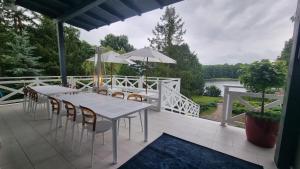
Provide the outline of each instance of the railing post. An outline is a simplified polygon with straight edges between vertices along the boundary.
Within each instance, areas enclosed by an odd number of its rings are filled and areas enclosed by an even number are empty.
[[[224,97],[223,106],[223,110],[221,122],[221,126],[226,126],[227,115],[227,111],[228,101],[229,88],[228,86],[224,86]]]
[[[114,74],[112,78],[112,82],[111,82],[113,87],[117,86],[116,85],[116,79],[115,75]]]
[[[178,82],[176,88],[179,93],[180,93],[181,79],[178,79]]]
[[[35,78],[35,82],[37,86],[40,86],[40,80],[38,76],[36,77]]]
[[[71,86],[69,87],[73,88],[76,87],[76,82],[74,78],[74,76],[70,76],[69,79],[69,83]]]
[[[143,76],[141,76],[139,77],[138,88],[143,88]]]
[[[160,79],[158,82],[158,111],[160,112],[161,111],[162,103],[162,82]]]

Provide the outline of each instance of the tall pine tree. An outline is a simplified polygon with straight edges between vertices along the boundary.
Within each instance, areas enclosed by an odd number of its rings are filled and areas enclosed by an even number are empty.
[[[29,41],[29,37],[25,31],[24,31],[19,34],[15,33],[13,33],[12,41],[8,42],[7,43],[8,48],[9,46],[8,53],[1,56],[1,58],[4,64],[3,66],[6,67],[4,70],[8,76],[30,76],[39,75],[41,71],[41,70],[37,68],[39,65],[38,59],[41,57],[34,57],[33,55],[33,51],[36,47],[31,46]]]
[[[202,66],[199,62],[196,54],[190,50],[188,44],[184,43],[183,36],[186,32],[184,28],[184,23],[182,19],[176,12],[174,7],[167,7],[164,14],[160,19],[160,21],[155,27],[153,31],[154,38],[149,38],[150,46],[162,52],[168,56],[171,57],[177,61],[177,64],[172,65],[160,64],[155,64],[155,68],[149,71],[149,75],[156,76],[161,76],[178,77],[182,79],[181,84],[181,91],[185,96],[190,97],[194,95],[198,95],[203,93],[204,83],[202,72]]]
[[[148,38],[151,47],[158,49],[159,51],[163,51],[166,48],[170,47],[174,45],[181,45],[183,42],[183,36],[186,32],[187,31],[183,28],[184,24],[184,23],[182,19],[176,12],[174,7],[167,7],[164,14],[163,15],[160,19],[160,22],[156,25],[154,30],[152,32],[154,36],[153,38]]]

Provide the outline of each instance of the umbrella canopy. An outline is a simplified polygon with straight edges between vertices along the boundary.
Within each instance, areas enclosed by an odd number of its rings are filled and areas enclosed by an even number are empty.
[[[136,63],[127,58],[121,57],[120,58],[120,54],[113,51],[111,51],[101,54],[101,62],[110,63],[127,64],[134,64]],[[97,54],[95,54],[95,56],[88,59],[86,60],[89,61],[97,63]]]
[[[144,47],[146,48],[139,49],[119,56],[124,57],[125,57],[131,60],[140,61],[146,62],[147,65],[149,61],[150,62],[167,63],[176,64],[176,60],[173,59],[163,54],[156,50],[149,47]],[[146,89],[146,95],[147,93],[148,88],[147,75],[147,66],[146,69]]]
[[[98,52],[95,56],[88,59],[86,60],[88,61],[95,62],[95,65],[99,65],[95,67],[100,67],[101,63],[100,65],[100,62],[110,63],[110,70],[111,90],[113,87],[113,81],[112,77],[113,63],[122,64],[127,64],[131,65],[136,63],[124,57],[120,57],[120,54],[113,51],[109,51],[109,52],[104,53],[100,55],[100,58],[98,55]],[[98,61],[98,57],[99,57],[99,62]],[[100,69],[102,68],[98,68]],[[97,76],[99,76],[98,74]]]
[[[156,50],[149,47],[144,47],[146,48],[139,49],[119,56],[124,57],[125,57],[131,60],[142,61],[146,62],[148,58],[148,62],[152,62],[167,63],[176,64],[176,61],[173,59],[161,53]]]

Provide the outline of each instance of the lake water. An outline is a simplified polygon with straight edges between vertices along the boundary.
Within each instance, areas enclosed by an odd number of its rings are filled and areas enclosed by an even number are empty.
[[[206,81],[205,84],[205,88],[206,86],[210,86],[214,85],[220,89],[221,91],[221,96],[224,96],[224,85],[237,86],[242,86],[242,84],[238,81],[229,80],[225,80],[223,81]],[[244,92],[247,91],[243,88],[230,88],[230,91],[237,91]]]

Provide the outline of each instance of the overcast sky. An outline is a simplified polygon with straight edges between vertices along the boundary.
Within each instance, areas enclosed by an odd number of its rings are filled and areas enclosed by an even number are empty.
[[[256,60],[267,59],[274,60],[280,53],[283,47],[285,41],[292,37],[293,25],[290,19],[295,13],[297,0],[186,0],[173,5],[176,9],[177,13],[183,18],[187,32],[184,36],[184,40],[197,55],[201,64],[220,64],[227,63],[231,64],[238,63],[250,63]],[[119,22],[87,32],[81,29],[81,38],[94,45],[99,45],[100,39],[103,39],[106,34],[111,33],[118,35],[124,34],[128,36],[129,42],[137,48],[141,48],[149,45],[147,38],[152,37],[152,30],[165,10],[158,9],[144,14],[140,16],[133,17],[128,19],[123,22]]]

